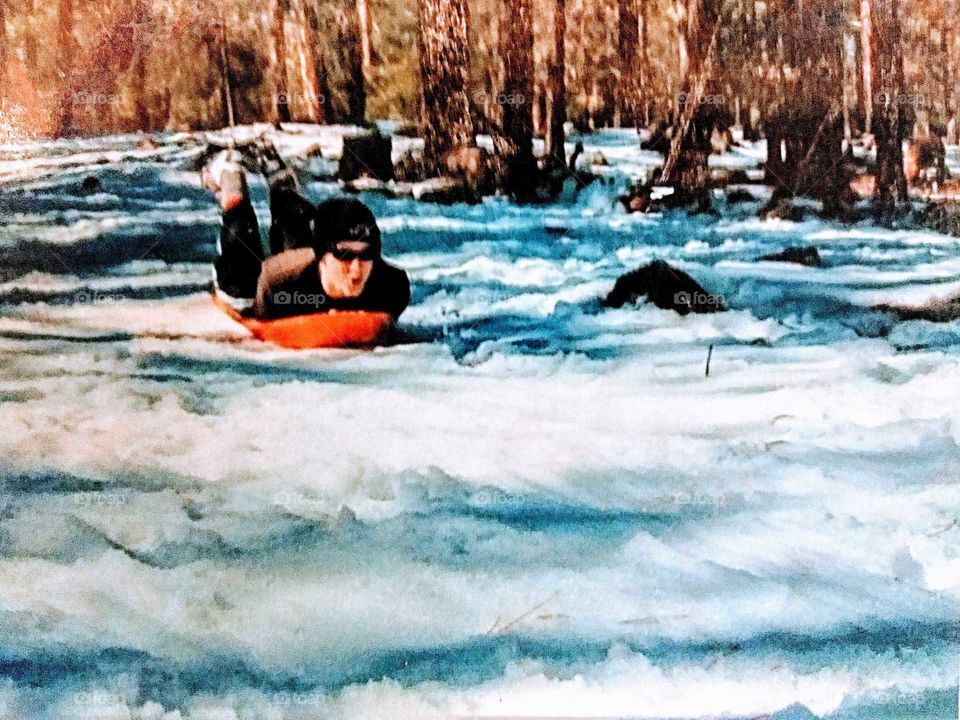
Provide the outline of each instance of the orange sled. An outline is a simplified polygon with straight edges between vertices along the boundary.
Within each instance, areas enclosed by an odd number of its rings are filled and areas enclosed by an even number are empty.
[[[228,316],[248,329],[255,338],[284,348],[299,349],[351,347],[369,347],[384,343],[394,323],[390,314],[381,312],[351,311],[330,311],[270,320],[265,320],[244,316],[213,294],[214,304]]]

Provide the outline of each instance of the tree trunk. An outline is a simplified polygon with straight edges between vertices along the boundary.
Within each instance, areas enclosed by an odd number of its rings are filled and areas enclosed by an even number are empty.
[[[61,93],[58,105],[58,113],[55,130],[56,137],[75,134],[76,130],[74,120],[74,94],[73,90],[76,79],[76,43],[74,35],[74,25],[73,0],[58,0],[57,51],[57,65],[61,74]]]
[[[545,142],[544,164],[547,171],[560,169],[566,167],[564,123],[566,119],[565,52],[566,20],[566,0],[555,0],[554,5],[553,34],[554,45],[549,74],[547,111],[548,115]]]
[[[315,85],[317,97],[317,117],[316,122],[320,124],[326,124],[332,121],[330,100],[331,96],[327,67],[326,51],[320,33],[320,24],[316,8],[313,3],[308,3],[304,9],[307,15],[307,25],[309,29],[307,36],[313,49],[312,56]]]
[[[299,96],[303,100],[295,108],[297,119],[308,122],[319,122],[321,113],[320,100],[316,72],[316,64],[308,16],[303,0],[291,0],[291,8],[295,22],[294,27],[294,39],[292,56],[296,73],[297,83],[301,90]]]
[[[619,0],[618,5],[619,14],[618,29],[618,55],[620,71],[617,98],[617,113],[622,123],[632,127],[638,127],[638,117],[640,81],[638,69],[640,52],[640,21],[637,9],[637,0]]]
[[[469,54],[468,35],[468,12],[466,0],[419,0],[420,50],[420,63],[422,90],[422,133],[425,143],[424,158],[429,171],[438,172],[442,171],[442,157],[456,147],[471,147],[476,145],[468,90]]]
[[[369,0],[356,0],[356,10],[358,23],[361,57],[362,71],[365,79],[369,83],[371,79],[371,72],[373,60],[372,35],[372,18],[369,4]]]
[[[271,40],[270,58],[273,77],[274,94],[271,103],[272,123],[287,122],[291,120],[289,87],[287,65],[286,18],[286,6],[284,0],[270,0]]]
[[[860,0],[861,42],[862,72],[862,82],[864,101],[864,133],[873,133],[874,80],[875,76],[874,67],[874,50],[875,46],[874,29],[874,19],[873,0]]]
[[[147,92],[148,88],[146,73],[146,61],[147,49],[144,45],[137,48],[133,67],[134,101],[134,122],[135,128],[146,132],[152,131],[149,105]]]
[[[356,125],[364,125],[366,113],[366,88],[362,44],[362,28],[355,4],[341,18],[341,31],[340,36],[342,45],[345,51],[344,64],[347,77],[347,93],[348,99],[347,122]]]
[[[637,0],[638,5],[639,43],[639,59],[637,68],[638,76],[638,96],[641,106],[637,109],[644,127],[649,126],[651,119],[650,113],[649,82],[650,78],[649,69],[649,25],[648,0]]]
[[[232,76],[229,60],[229,40],[227,30],[226,16],[222,4],[218,4],[219,42],[221,81],[221,104],[223,111],[223,119],[228,127],[233,127],[236,123]]]
[[[530,0],[503,0],[503,17],[511,18],[505,32],[501,32],[500,58],[503,64],[503,84],[498,96],[498,117],[494,124],[493,140],[495,152],[501,165],[500,187],[512,196],[522,199],[532,197],[536,183],[536,165],[533,153],[532,101],[533,97],[533,33]]]
[[[951,56],[949,48],[950,44],[950,23],[952,19],[948,20],[948,16],[946,12],[949,8],[949,3],[945,1],[944,6],[945,13],[940,28],[941,76],[941,88],[943,108],[943,128],[946,129],[951,116],[950,106],[951,84]]]
[[[690,71],[683,81],[684,85],[679,98],[679,110],[673,125],[670,148],[661,173],[662,180],[674,186],[677,203],[692,204],[702,210],[710,207],[709,170],[707,165],[710,149],[711,122],[706,118],[702,102],[713,73],[719,25],[717,18],[707,13],[700,5],[701,0],[691,0],[687,8],[686,48],[694,50],[689,57]]]
[[[8,80],[8,43],[6,13],[6,5],[5,0],[0,0],[0,108],[2,108],[7,96]]]
[[[899,10],[899,0],[873,0],[873,15],[876,25],[874,53],[874,91],[873,118],[877,152],[877,162],[875,208],[878,218],[886,222],[892,220],[897,210],[907,200],[907,189],[903,166],[902,142],[906,138],[911,122],[905,117],[904,92],[904,73]]]

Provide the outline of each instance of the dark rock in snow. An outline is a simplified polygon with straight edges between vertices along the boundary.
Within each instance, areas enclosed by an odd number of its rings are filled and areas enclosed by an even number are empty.
[[[733,204],[738,203],[753,202],[757,200],[752,193],[745,189],[741,188],[735,188],[728,191],[726,196],[727,202]]]
[[[394,179],[394,168],[392,160],[392,141],[390,137],[383,136],[378,133],[372,133],[367,135],[347,136],[343,137],[343,150],[339,165],[337,176],[339,180],[350,181],[363,177],[367,177],[386,182]]]
[[[805,246],[801,247],[790,247],[780,252],[762,256],[760,260],[785,262],[803,265],[809,267],[822,267],[823,263],[816,248],[812,246]]]
[[[81,183],[81,191],[86,194],[91,194],[99,191],[102,187],[99,179],[95,176],[86,176]]]
[[[658,260],[619,277],[613,289],[603,301],[605,307],[619,308],[628,303],[632,303],[645,296],[647,300],[662,309],[673,310],[684,316],[690,312],[701,313],[709,313],[727,310],[722,296],[711,294],[689,275],[671,266],[663,261]]]

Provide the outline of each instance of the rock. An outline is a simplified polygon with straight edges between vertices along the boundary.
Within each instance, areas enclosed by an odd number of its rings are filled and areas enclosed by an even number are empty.
[[[711,182],[715,188],[731,184],[745,184],[750,182],[749,176],[745,170],[741,169],[716,168],[710,170]]]
[[[156,139],[151,136],[147,136],[140,141],[137,146],[137,150],[155,150],[161,147],[160,143]]]
[[[412,189],[413,198],[419,201],[446,204],[461,202],[473,204],[479,202],[480,198],[461,178],[442,177],[428,180],[413,184]]]
[[[635,302],[641,297],[645,296],[647,300],[662,309],[675,311],[682,315],[690,313],[710,313],[727,310],[723,297],[709,293],[689,275],[671,266],[663,261],[658,260],[630,272],[618,278],[613,289],[601,303],[606,307],[619,308],[626,304]]]
[[[355,180],[342,182],[342,185],[345,191],[353,193],[366,192],[375,192],[390,198],[396,197],[396,193],[393,189],[390,184],[384,182],[376,179],[366,177],[362,177]]]
[[[363,177],[369,177],[386,182],[394,179],[394,170],[392,160],[392,140],[377,133],[363,135],[343,137],[343,149],[337,174],[338,180],[351,181]]]
[[[804,246],[802,247],[790,247],[780,252],[762,256],[760,260],[792,263],[810,267],[822,267],[822,260],[816,248],[812,246]]]
[[[747,202],[753,202],[757,200],[748,190],[741,188],[735,188],[728,191],[726,195],[727,202],[731,204]]]
[[[901,306],[879,305],[872,307],[877,311],[894,313],[901,320],[925,320],[931,322],[950,322],[960,319],[960,296],[954,298],[933,300],[921,306]]]
[[[82,193],[89,194],[97,192],[102,188],[101,182],[97,176],[88,176],[83,179],[80,189]]]
[[[761,213],[761,217],[768,220],[773,219],[780,219],[795,222],[800,222],[803,220],[804,212],[802,208],[796,205],[788,198],[771,199],[771,200]]]

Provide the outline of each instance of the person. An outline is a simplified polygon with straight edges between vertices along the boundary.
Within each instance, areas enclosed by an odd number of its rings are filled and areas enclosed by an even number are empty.
[[[268,319],[336,310],[358,310],[387,312],[397,319],[410,302],[410,284],[405,272],[383,260],[381,234],[374,215],[364,203],[352,198],[334,198],[315,206],[300,195],[295,174],[285,166],[272,146],[258,147],[256,160],[268,183],[272,221],[269,236],[269,253],[265,252],[247,187],[242,156],[235,150],[222,151],[201,172],[202,186],[214,192],[222,213],[222,225],[214,271],[214,290],[220,299],[244,315]]]
[[[321,203],[316,207],[312,240],[307,247],[290,249],[266,260],[259,278],[254,307],[256,316],[275,318],[333,310],[362,310],[388,313],[397,319],[410,302],[410,283],[404,271],[384,261],[381,254],[381,235],[373,213],[360,201],[350,198],[334,198]]]

